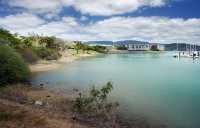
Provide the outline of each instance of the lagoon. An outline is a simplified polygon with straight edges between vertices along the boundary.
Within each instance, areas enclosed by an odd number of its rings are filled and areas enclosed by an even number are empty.
[[[96,57],[80,59],[80,60],[67,64],[56,70],[45,72],[43,72],[33,76],[32,81],[33,84],[48,83],[48,87],[72,89],[71,88],[85,89],[93,85],[101,85],[111,80],[114,84],[114,90],[112,94],[112,98],[120,103],[120,108],[121,112],[128,117],[133,117],[138,115],[150,120],[162,122],[171,128],[199,128],[200,126],[200,76],[200,60],[195,60],[183,58],[179,59],[172,57],[172,52],[155,53],[135,52],[136,53],[122,54],[117,54],[101,55]]]

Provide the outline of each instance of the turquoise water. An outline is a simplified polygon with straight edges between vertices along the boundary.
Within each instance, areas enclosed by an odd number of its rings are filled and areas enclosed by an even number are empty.
[[[180,60],[172,57],[172,53],[137,53],[133,54],[118,54],[104,55],[92,58],[83,59],[64,66],[57,70],[41,73],[33,77],[32,82],[38,84],[42,82],[49,82],[49,86],[60,88],[87,88],[91,85],[96,84],[102,84],[108,81],[112,81],[114,84],[114,91],[112,95],[113,99],[119,101],[121,108],[126,116],[139,115],[151,120],[163,122],[171,128],[199,128],[200,126],[200,60],[195,60],[183,58]]]

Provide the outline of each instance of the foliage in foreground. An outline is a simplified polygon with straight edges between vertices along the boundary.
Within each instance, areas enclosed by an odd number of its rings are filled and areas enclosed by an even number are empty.
[[[110,93],[113,89],[113,84],[110,82],[109,82],[101,88],[99,88],[99,89],[94,86],[89,90],[89,94],[85,95],[84,95],[81,93],[79,93],[79,95],[75,100],[73,103],[73,110],[77,115],[82,116],[85,118],[97,118],[107,120],[112,118],[113,114],[115,114],[116,110],[118,106],[118,103],[113,103],[108,101],[108,97]]]
[[[8,46],[4,45],[0,45],[0,85],[5,84],[17,82],[23,82],[27,80],[29,76],[30,72],[28,67],[22,58],[19,54],[15,52],[16,51]]]

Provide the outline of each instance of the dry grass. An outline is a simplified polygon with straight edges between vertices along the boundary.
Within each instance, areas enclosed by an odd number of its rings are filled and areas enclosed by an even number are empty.
[[[26,110],[19,106],[6,105],[1,103],[0,104],[0,127],[3,128],[36,128],[45,128],[47,127],[47,123],[46,119],[39,114],[32,111],[30,111]]]
[[[11,86],[0,87],[0,128],[89,128],[88,124],[86,124],[82,122],[72,120],[71,103],[71,101],[67,98],[62,96],[58,93],[55,93],[45,89],[37,89],[22,85],[9,85]],[[45,105],[39,106],[35,105],[34,102],[36,101],[38,100],[42,101]]]
[[[6,99],[8,100],[15,101],[19,103],[24,103],[28,100],[27,93],[30,89],[30,87],[19,84],[17,85],[11,85],[5,86],[0,88],[0,98]]]

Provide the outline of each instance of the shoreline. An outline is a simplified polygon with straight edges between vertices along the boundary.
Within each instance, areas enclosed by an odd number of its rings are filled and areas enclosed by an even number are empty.
[[[94,57],[101,54],[96,52],[85,53],[81,52],[78,54],[71,52],[65,52],[59,60],[47,61],[39,61],[39,62],[35,64],[29,65],[32,74],[33,73],[45,72],[48,71],[55,70],[62,66],[62,65],[70,63],[75,61],[79,59],[91,57]],[[41,83],[42,85],[37,86],[40,87],[32,92],[34,93],[30,93],[32,98],[40,99],[43,103],[45,103],[46,97],[51,96],[51,100],[55,101],[56,100],[64,99],[71,100],[74,98],[74,94],[76,93],[74,90],[74,88],[64,90],[48,88],[45,83]],[[123,126],[129,128],[133,127],[131,126],[142,127],[147,127],[152,126],[155,128],[163,128],[167,125],[160,124],[159,122],[150,122],[144,118],[141,118],[137,119],[137,117],[129,118],[124,118],[127,117],[122,114],[123,113],[118,112],[116,118],[118,127],[119,126]],[[83,120],[85,119],[81,120],[77,120],[76,123],[81,127],[87,128],[94,127],[95,127],[96,123],[95,121],[91,121],[87,122],[87,120]],[[69,114],[70,115],[67,120],[66,118],[65,121],[67,121],[70,125],[74,125],[74,121],[72,119],[73,115]],[[131,52],[126,52],[118,50],[118,51],[111,53],[111,52],[107,54],[126,54]],[[61,121],[56,125],[60,125],[63,124],[63,121]],[[62,111],[57,111],[57,112],[61,114],[58,116],[62,116],[64,115],[60,113]],[[69,109],[67,112],[71,113],[70,112]],[[47,110],[48,112],[52,110]],[[70,106],[69,104],[68,108]]]
[[[2,95],[0,90],[0,112],[5,110],[5,113],[11,114],[11,116],[16,114],[22,116],[24,121],[25,125],[31,128],[39,128],[36,126],[47,128],[70,128],[74,127],[87,128],[98,128],[98,123],[94,120],[89,120],[81,118],[76,118],[78,119],[73,120],[73,113],[71,110],[72,105],[71,104],[75,96],[76,97],[78,92],[74,90],[66,90],[71,92],[70,96],[64,94],[63,90],[52,90],[45,87],[39,87],[24,85],[17,85],[17,84],[10,87],[5,87],[6,91],[2,93],[5,93],[2,98],[1,94]],[[116,112],[115,123],[117,127],[128,128],[136,127],[139,128],[145,128],[149,127],[156,128],[165,128],[168,126],[158,123],[160,122],[150,122],[144,118],[140,118],[136,117],[132,118],[125,118],[126,116],[119,112]],[[18,124],[17,123],[22,120],[16,118],[10,122],[5,122],[3,126],[9,126],[14,123],[14,124]],[[21,99],[16,99],[15,96],[21,97]],[[15,90],[17,90],[19,94],[15,94]],[[114,123],[111,121],[107,121],[107,123]],[[16,126],[11,128],[17,128]],[[106,128],[111,128],[110,126]]]
[[[36,88],[33,89],[27,89],[30,91],[26,92],[27,88],[22,94],[27,93],[27,99],[31,99],[31,103],[30,101],[26,101],[26,102],[19,106],[19,105],[18,101],[11,101],[0,97],[0,103],[3,107],[2,109],[6,108],[8,109],[5,110],[12,114],[12,111],[13,107],[17,107],[20,111],[25,109],[27,114],[26,113],[25,117],[30,118],[33,118],[37,121],[36,119],[39,118],[40,120],[38,121],[43,121],[44,124],[50,126],[47,128],[70,128],[74,126],[79,126],[77,127],[84,128],[97,127],[97,125],[95,121],[88,121],[83,119],[83,120],[79,119],[74,121],[73,118],[73,114],[71,113],[70,106],[71,102],[73,99],[76,93],[76,89],[73,88],[65,90],[61,89],[56,90],[52,90],[42,83],[43,84],[38,86],[32,85],[31,86]],[[68,63],[73,62],[79,59],[89,57],[94,57],[100,54],[99,53],[93,52],[89,54],[84,53],[76,54],[70,52],[68,53],[63,53],[63,55],[59,60],[55,61],[40,61],[36,64],[30,65],[32,69],[31,68],[31,73],[43,72],[57,69],[61,66]],[[133,119],[131,118],[124,118],[124,115],[121,113],[117,113],[116,120],[116,125],[120,127],[125,127],[130,128],[134,126],[140,128],[148,127],[152,125],[152,127],[157,128],[163,128],[166,126],[161,124],[157,122],[148,122],[148,120],[135,117]],[[13,97],[12,90],[17,90],[15,89],[17,88],[13,88],[10,93],[10,89],[9,92],[8,96],[9,98],[11,93]],[[42,103],[42,105],[38,105],[37,106],[36,101],[38,101]],[[42,114],[38,113],[38,111],[42,112]],[[51,123],[56,121],[56,124]],[[34,117],[31,117],[31,115],[34,115]],[[12,105],[9,104],[12,103]],[[8,105],[6,104],[9,103]],[[51,115],[50,117],[48,116]],[[0,110],[1,111],[1,107]]]
[[[72,53],[74,52],[64,51],[66,52],[62,53],[62,57],[60,59],[56,60],[49,60],[51,61],[45,60],[41,60],[34,64],[30,64],[29,66],[31,73],[43,72],[57,69],[64,64],[70,63],[82,58],[91,57],[93,57],[98,55],[100,54],[96,52],[84,53],[82,52],[78,54]]]

